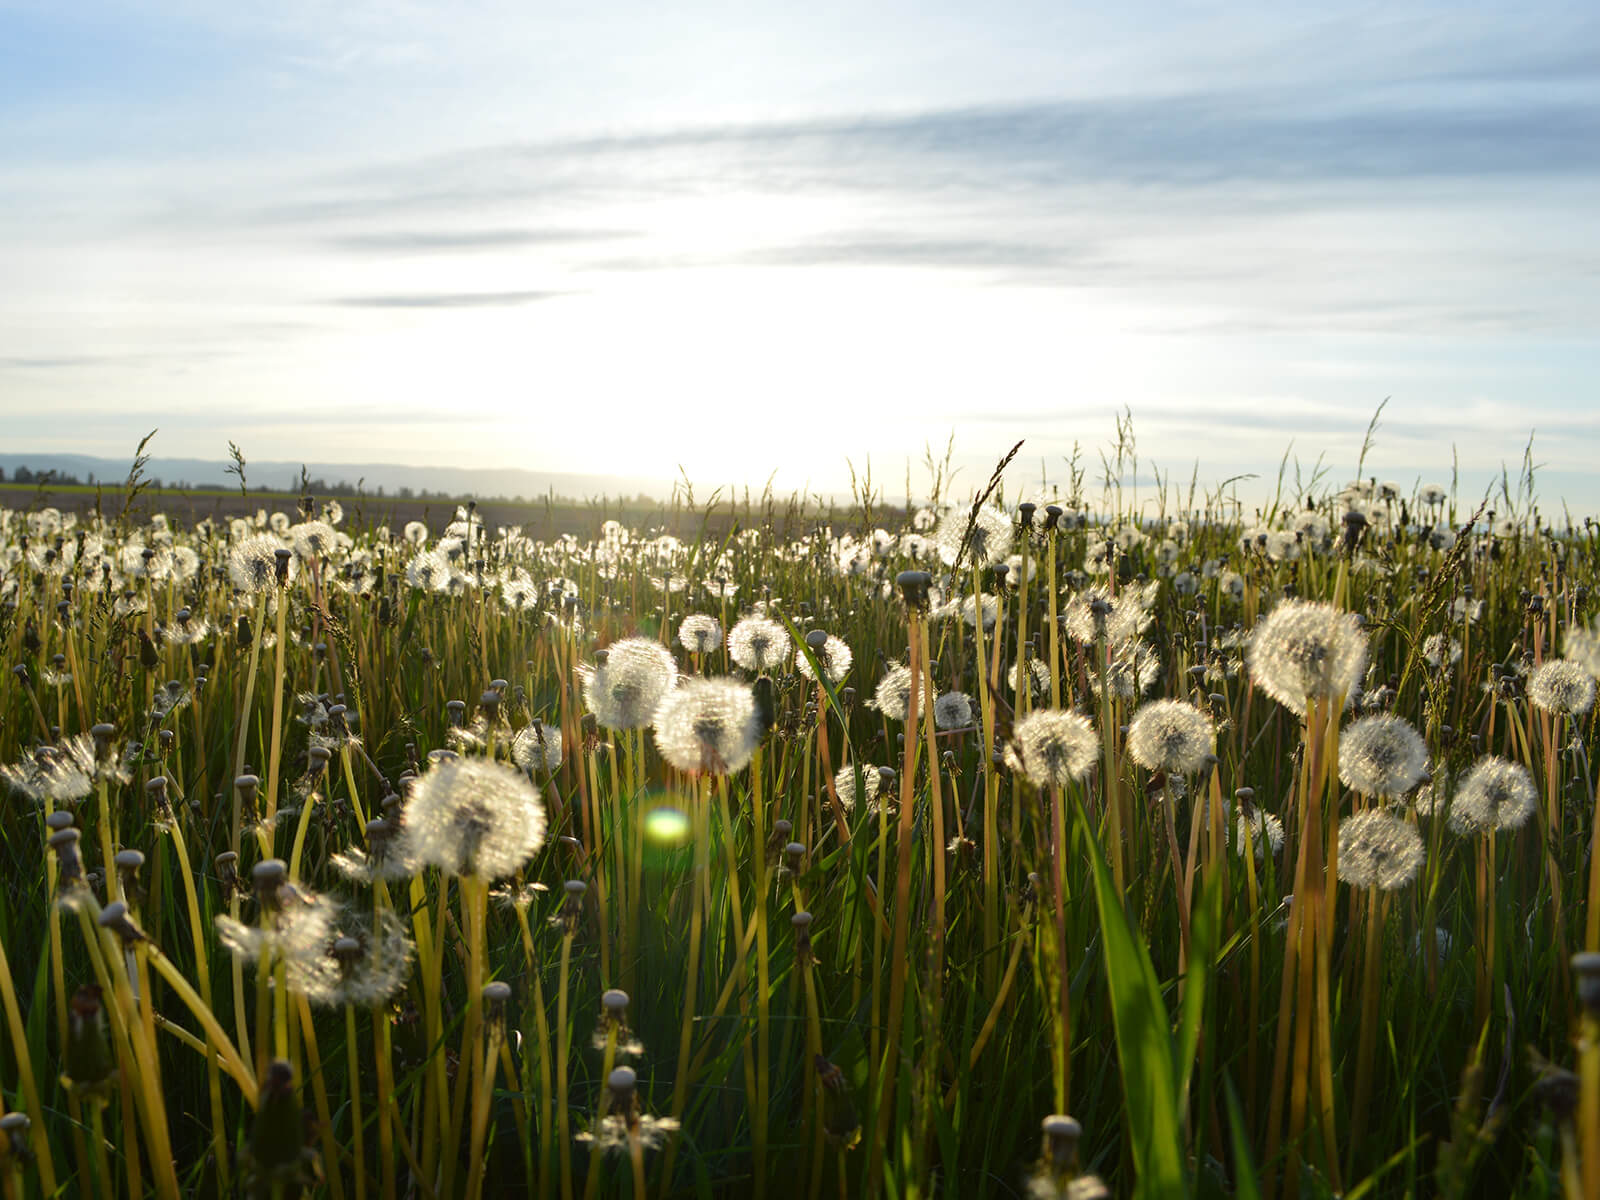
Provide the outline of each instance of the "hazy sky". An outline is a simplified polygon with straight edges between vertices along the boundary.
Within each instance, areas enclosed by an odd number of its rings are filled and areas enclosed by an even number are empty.
[[[256,459],[515,465],[731,482],[836,489],[868,461],[898,496],[907,460],[954,435],[971,484],[1018,438],[1028,439],[1017,473],[1061,478],[1075,439],[1095,469],[1118,410],[1131,408],[1142,459],[1184,481],[1275,470],[1290,441],[1307,474],[1320,453],[1342,483],[1376,405],[1391,395],[1369,471],[1406,482],[1450,478],[1452,450],[1475,487],[1533,440],[1545,497],[1600,511],[1600,19],[1592,3],[1303,5],[1294,3],[438,3],[170,0],[0,3],[0,436],[6,447],[126,456],[152,425],[158,453],[223,458],[230,438]]]

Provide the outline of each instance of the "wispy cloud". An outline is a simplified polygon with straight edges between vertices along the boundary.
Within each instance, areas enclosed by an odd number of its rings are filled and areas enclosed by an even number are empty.
[[[358,296],[339,298],[331,302],[344,307],[387,309],[463,309],[524,306],[572,294],[564,291],[507,291],[474,293],[422,293]]]

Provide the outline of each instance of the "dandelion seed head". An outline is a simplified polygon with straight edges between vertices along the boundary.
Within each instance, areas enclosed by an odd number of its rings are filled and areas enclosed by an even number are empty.
[[[1600,678],[1600,625],[1590,628],[1574,627],[1567,630],[1564,637],[1563,646],[1567,659],[1576,663],[1592,677]]]
[[[1359,685],[1367,660],[1367,636],[1355,615],[1322,603],[1290,600],[1280,603],[1257,627],[1247,647],[1246,660],[1255,684],[1289,710],[1304,715],[1311,699],[1346,697]]]
[[[678,641],[685,649],[693,653],[704,655],[716,649],[722,643],[722,629],[719,621],[714,617],[703,614],[693,614],[684,618],[679,627],[678,634]]]
[[[939,695],[935,701],[934,712],[936,727],[941,730],[949,730],[969,727],[973,722],[973,710],[971,698],[965,693],[960,691],[950,691]]]
[[[860,766],[862,786],[859,796],[856,787],[856,765],[846,765],[836,772],[834,779],[834,790],[845,811],[853,811],[859,801],[864,804],[868,812],[875,815],[878,811],[880,794],[884,794],[885,780],[894,780],[893,771],[863,762]],[[893,810],[895,797],[891,793],[883,795],[884,803]]]
[[[288,532],[292,539],[294,554],[305,561],[326,557],[338,547],[338,535],[331,525],[323,521],[313,520],[294,525]]]
[[[276,582],[276,551],[283,546],[277,537],[267,534],[258,534],[247,538],[234,545],[229,554],[228,573],[233,587],[246,595],[252,595],[272,589]]]
[[[402,857],[418,866],[436,866],[449,875],[473,875],[485,879],[500,879],[516,872],[543,846],[547,819],[537,788],[520,772],[485,759],[452,757],[438,760],[413,782],[404,813]]]
[[[730,655],[739,666],[747,670],[759,672],[770,670],[784,663],[789,658],[790,640],[787,630],[780,622],[761,616],[748,616],[737,622],[729,633],[727,642]]]
[[[1497,756],[1485,756],[1478,761],[1460,781],[1450,807],[1450,827],[1459,834],[1470,835],[1496,830],[1516,830],[1527,822],[1537,808],[1537,791],[1526,767]]]
[[[1236,853],[1243,854],[1247,841],[1252,847],[1256,861],[1263,861],[1268,854],[1277,854],[1283,846],[1285,835],[1283,823],[1277,816],[1258,806],[1252,806],[1252,811],[1247,815],[1242,804],[1235,818],[1233,833],[1233,848]]]
[[[1400,796],[1414,788],[1427,772],[1427,750],[1422,738],[1409,722],[1393,714],[1364,717],[1352,723],[1340,734],[1339,775],[1347,787],[1365,796]]]
[[[1056,709],[1040,709],[1030,714],[1016,723],[1013,741],[1008,749],[1008,763],[1037,787],[1062,787],[1085,776],[1095,763],[1100,751],[1099,741],[1090,722],[1080,714]]]
[[[592,669],[584,679],[584,700],[601,726],[611,729],[635,729],[650,724],[663,700],[677,683],[677,665],[664,645],[649,639],[635,637],[620,640],[610,645],[604,662]]]
[[[934,536],[941,560],[947,565],[954,565],[959,557],[963,563],[982,570],[1004,561],[1010,553],[1014,539],[1014,526],[1009,515],[991,506],[986,505],[978,508],[975,520],[970,507],[958,507],[949,511],[940,522]],[[969,520],[973,524],[968,531]]]
[[[663,758],[678,770],[691,773],[729,773],[745,767],[757,747],[762,731],[753,690],[746,683],[724,678],[691,679],[667,695],[654,719],[654,739]]]
[[[1388,811],[1371,810],[1345,818],[1340,824],[1338,832],[1338,874],[1340,879],[1354,887],[1394,890],[1406,886],[1415,878],[1424,858],[1424,845],[1416,828]]]
[[[902,663],[891,667],[878,682],[869,705],[879,711],[887,720],[902,721],[908,720],[913,684],[912,671]],[[925,693],[920,702],[919,711],[924,711],[931,700],[931,692],[924,678]]]
[[[1544,663],[1534,670],[1527,680],[1527,697],[1534,706],[1548,712],[1580,716],[1588,712],[1594,703],[1596,688],[1596,680],[1581,663],[1566,659],[1554,659]]]
[[[562,733],[559,727],[538,720],[534,720],[517,732],[512,742],[512,756],[517,765],[525,770],[553,772],[561,766],[563,759]]]
[[[1157,700],[1141,706],[1135,713],[1130,723],[1127,738],[1128,751],[1135,761],[1148,769],[1184,775],[1199,771],[1213,751],[1215,735],[1212,719],[1192,705],[1177,700]]]
[[[853,653],[845,640],[829,634],[821,650],[813,651],[820,663],[829,681],[835,684],[842,682],[853,664]],[[803,651],[796,651],[795,667],[803,677],[814,682],[816,677]]]

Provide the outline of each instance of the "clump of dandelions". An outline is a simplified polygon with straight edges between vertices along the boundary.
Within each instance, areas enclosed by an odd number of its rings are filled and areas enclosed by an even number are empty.
[[[1036,787],[1062,787],[1085,776],[1097,760],[1100,748],[1093,726],[1080,714],[1056,709],[1041,709],[1016,722],[1013,741],[1007,746],[1007,764]]]
[[[986,504],[978,509],[975,518],[970,508],[955,508],[944,516],[934,536],[939,555],[946,565],[954,565],[958,558],[977,569],[985,569],[1003,561],[1010,554],[1014,538],[1014,526],[1009,515]]]
[[[546,813],[537,788],[522,773],[483,758],[443,758],[413,782],[404,811],[403,858],[419,867],[433,865],[450,875],[498,879],[516,873],[543,845],[546,829]]]
[[[1136,762],[1148,769],[1186,775],[1199,771],[1213,751],[1215,735],[1212,719],[1193,705],[1175,700],[1157,700],[1141,706],[1130,721],[1127,737],[1127,750]]]
[[[703,614],[693,614],[684,618],[679,627],[678,634],[678,641],[685,649],[695,654],[704,655],[718,648],[722,642],[722,627],[715,617]]]
[[[634,729],[650,724],[661,702],[677,682],[677,666],[670,653],[660,644],[650,639],[634,637],[620,640],[610,646],[602,662],[582,672],[584,700],[600,725],[612,729]]]
[[[539,720],[533,720],[515,734],[512,743],[512,758],[522,770],[553,772],[561,766],[563,759],[562,733],[558,725],[552,725]]]
[[[1547,712],[1580,716],[1588,712],[1595,700],[1596,680],[1582,664],[1566,659],[1555,659],[1544,663],[1534,670],[1527,680],[1527,695],[1530,702],[1536,707]]]
[[[1457,834],[1470,835],[1496,830],[1516,830],[1526,823],[1537,808],[1537,790],[1526,767],[1498,756],[1484,756],[1461,779],[1450,807],[1449,823]]]
[[[789,658],[790,640],[788,632],[780,622],[762,616],[749,616],[738,621],[729,632],[727,642],[730,655],[735,663],[744,669],[757,672],[769,671],[783,664]]]
[[[1427,750],[1424,741],[1412,725],[1400,716],[1375,715],[1352,722],[1340,735],[1339,756],[1339,776],[1346,786],[1363,795],[1396,797],[1407,793],[1419,783],[1427,772]]]
[[[1346,817],[1340,824],[1338,831],[1338,877],[1352,887],[1394,890],[1406,886],[1415,878],[1424,858],[1424,845],[1416,828],[1387,811],[1373,810]]]
[[[828,635],[821,649],[812,649],[829,681],[835,684],[840,683],[848,673],[853,663],[853,653],[845,640],[833,635]],[[804,678],[815,682],[816,676],[803,650],[796,651],[795,666]]]
[[[1357,616],[1328,604],[1293,600],[1281,602],[1256,628],[1246,650],[1246,662],[1255,684],[1284,707],[1305,716],[1310,701],[1348,696],[1360,681],[1366,665],[1369,642]]]
[[[725,678],[692,679],[669,694],[659,707],[654,724],[655,743],[663,758],[678,770],[690,773],[727,773],[741,769],[749,762],[760,740],[762,729],[753,689],[743,683]]]

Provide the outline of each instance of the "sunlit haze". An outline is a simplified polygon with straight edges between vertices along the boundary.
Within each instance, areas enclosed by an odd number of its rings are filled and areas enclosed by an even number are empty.
[[[0,396],[5,448],[125,457],[153,426],[156,453],[225,460],[230,439],[253,458],[526,468],[818,491],[843,491],[868,462],[893,499],[953,433],[962,482],[974,486],[1019,438],[1018,480],[1063,479],[1076,442],[1094,478],[1120,412],[1131,411],[1141,465],[1188,484],[1255,472],[1269,491],[1286,450],[1309,479],[1320,456],[1335,487],[1351,475],[1372,413],[1389,396],[1366,473],[1482,491],[1504,462],[1515,477],[1530,438],[1543,499],[1599,511],[1600,345],[1600,20],[1590,5],[1539,0],[1527,6],[1215,4],[584,4],[23,3],[0,5]]]

